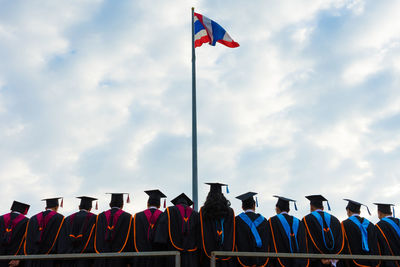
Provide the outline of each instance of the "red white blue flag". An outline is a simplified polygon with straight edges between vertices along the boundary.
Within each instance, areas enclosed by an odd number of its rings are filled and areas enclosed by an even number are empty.
[[[229,47],[234,48],[239,46],[239,44],[233,40],[225,30],[219,24],[200,14],[194,12],[194,21],[195,47],[200,47],[204,43],[208,43],[213,46],[218,42],[224,45]]]

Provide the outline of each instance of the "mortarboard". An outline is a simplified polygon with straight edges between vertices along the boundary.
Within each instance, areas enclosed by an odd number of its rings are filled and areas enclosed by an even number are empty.
[[[330,207],[329,203],[327,199],[321,195],[310,195],[305,197],[310,201],[310,204],[318,208],[323,208],[323,201],[326,201],[327,203],[328,210],[331,210]]]
[[[294,205],[296,212],[297,210],[296,200],[291,199],[275,195],[273,197],[279,198],[278,199],[276,206],[282,210],[287,211],[289,210],[289,204],[290,202],[294,202]]]
[[[19,212],[20,213],[26,215],[30,207],[30,205],[20,202],[16,201],[15,201],[13,201],[12,205],[10,210],[13,211]]]
[[[76,197],[81,200],[80,203],[80,207],[81,209],[85,209],[88,210],[92,208],[92,202],[99,199],[91,197],[85,196],[79,196],[81,197]],[[97,204],[96,202],[96,210],[98,209]]]
[[[394,208],[394,204],[377,203],[372,203],[378,206],[377,207],[378,211],[383,212],[381,213],[389,214],[393,213],[393,217],[395,217]],[[392,206],[392,211],[391,209]]]
[[[210,185],[210,193],[222,193],[222,186],[226,186],[226,193],[229,193],[228,185],[227,184],[217,183],[206,183],[204,184]]]
[[[181,204],[185,204],[185,205],[189,206],[193,205],[193,201],[185,194],[183,193],[181,194],[175,198],[171,200],[171,204],[172,203],[175,205]]]
[[[63,197],[58,197],[54,198],[50,198],[40,200],[42,201],[46,201],[46,209],[49,208],[59,207],[57,206],[63,207]],[[59,206],[59,204],[58,200],[61,199],[61,203]]]
[[[361,206],[365,206],[370,216],[371,214],[367,205],[365,205],[356,201],[355,201],[348,199],[344,199],[342,200],[348,201],[348,205],[347,203],[346,209],[348,209],[353,212],[360,213],[360,210]]]

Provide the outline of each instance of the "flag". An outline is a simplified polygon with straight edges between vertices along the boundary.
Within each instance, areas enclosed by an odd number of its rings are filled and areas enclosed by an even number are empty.
[[[200,14],[194,12],[194,27],[195,47],[200,47],[204,43],[208,43],[213,46],[218,42],[224,45],[229,47],[234,48],[239,46],[239,44],[233,40],[225,30],[219,24]]]

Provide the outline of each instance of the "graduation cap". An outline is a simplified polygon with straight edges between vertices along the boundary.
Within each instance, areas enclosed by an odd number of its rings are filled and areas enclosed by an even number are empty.
[[[276,204],[276,207],[283,211],[289,211],[289,204],[290,202],[294,202],[294,205],[296,212],[297,210],[296,200],[290,199],[285,197],[274,195],[273,197],[279,198]]]
[[[377,205],[378,211],[379,211],[386,214],[392,214],[393,211],[393,217],[395,217],[394,206],[394,204],[375,203],[372,203],[376,205]],[[391,209],[392,205],[393,207],[391,211]]]
[[[80,209],[90,210],[92,207],[92,202],[99,199],[91,197],[85,196],[79,196],[81,197],[76,197],[81,200],[79,205]],[[98,205],[96,201],[96,210],[98,209]]]
[[[222,193],[222,186],[226,186],[226,193],[229,193],[228,185],[227,184],[217,183],[206,183],[204,184],[210,185],[210,193]]]
[[[50,198],[40,200],[42,201],[46,201],[46,209],[50,208],[54,208],[59,206],[62,207],[63,207],[63,197],[58,197],[54,198]],[[61,203],[60,206],[58,200],[61,199]]]
[[[12,205],[10,210],[13,211],[19,212],[20,213],[26,215],[30,207],[30,205],[20,202],[16,201],[15,201],[13,201]]]
[[[107,194],[111,194],[111,198],[110,205],[113,206],[122,206],[124,202],[124,198],[123,197],[124,195],[128,195],[127,198],[126,202],[129,203],[130,203],[130,197],[129,193],[105,193]]]
[[[330,207],[329,203],[327,199],[321,195],[310,195],[305,197],[310,201],[310,204],[318,208],[323,208],[323,203],[321,202],[325,201],[327,202],[328,210],[331,210]]]
[[[143,191],[149,196],[148,203],[149,203],[153,205],[159,206],[160,204],[160,199],[162,198],[166,198],[166,195],[161,192],[160,190],[156,189],[155,190],[151,190]],[[166,205],[166,204],[165,200],[164,203],[164,209]]]
[[[365,205],[356,201],[355,201],[348,199],[342,199],[349,202],[348,203],[346,207],[346,209],[348,209],[353,212],[358,213],[360,213],[360,210],[361,206],[365,206],[369,214],[370,215],[371,215],[370,211],[367,205]]]
[[[173,205],[183,204],[187,206],[189,206],[193,205],[193,201],[184,193],[181,194],[175,198],[171,200],[171,203],[175,204]]]
[[[258,194],[254,192],[248,192],[246,193],[245,193],[236,197],[238,199],[242,201],[242,205],[246,205],[247,207],[247,204],[254,205],[253,203],[256,203],[258,208],[258,201],[255,201],[253,197]]]

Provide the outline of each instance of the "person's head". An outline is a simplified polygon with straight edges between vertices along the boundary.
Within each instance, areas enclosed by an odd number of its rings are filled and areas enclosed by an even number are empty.
[[[111,200],[109,205],[111,208],[115,208],[114,207],[122,209],[124,205],[124,197],[123,199],[124,194],[128,194],[126,193],[109,193],[107,194],[111,194]],[[129,193],[128,195],[128,199],[129,199]],[[128,200],[126,201],[128,202]]]
[[[93,205],[92,204],[93,201],[97,200],[97,198],[94,198],[86,196],[82,196],[80,197],[76,197],[82,201],[80,201],[79,210],[84,210],[91,211]]]
[[[254,196],[258,194],[254,192],[248,192],[246,193],[245,193],[236,197],[238,199],[242,201],[242,209],[245,211],[250,210],[255,211],[256,205],[256,201],[254,200]]]
[[[360,212],[361,206],[365,206],[369,214],[370,214],[369,208],[365,205],[353,200],[347,199],[343,199],[346,201],[348,201],[348,203],[346,207],[346,211],[349,218],[350,217],[354,215],[360,215],[361,211]]]
[[[155,207],[158,209],[160,208],[161,204],[161,198],[165,198],[166,197],[160,190],[157,189],[153,190],[148,190],[144,192],[149,196],[147,204],[148,209],[150,207]]]
[[[279,214],[283,212],[289,213],[290,211],[290,202],[293,202],[294,204],[295,210],[297,210],[296,201],[296,200],[291,199],[284,197],[274,195],[274,197],[278,198],[278,200],[275,206],[275,210],[277,214]]]
[[[395,205],[391,204],[375,203],[374,203],[377,207],[378,218],[381,219],[385,217],[392,216],[392,211],[391,207]]]
[[[60,204],[59,206],[59,199],[63,199],[60,197],[56,197],[58,198],[53,198],[43,199],[41,200],[46,202],[46,210],[51,210],[57,212],[59,208]],[[61,206],[62,208],[62,203]]]
[[[12,205],[10,210],[14,212],[18,212],[24,215],[26,215],[27,214],[30,207],[30,205],[20,202],[16,201],[13,201]]]
[[[177,205],[189,206],[193,205],[193,204],[192,200],[185,194],[183,193],[181,194],[175,198],[171,200],[172,204],[176,206]]]
[[[209,192],[207,196],[206,200],[202,208],[202,212],[204,216],[205,219],[219,219],[224,218],[229,215],[229,209],[231,202],[225,198],[225,196],[221,193],[213,192]]]
[[[321,195],[310,195],[305,197],[310,201],[310,211],[312,212],[318,210],[324,210],[323,201],[327,201],[328,205],[328,209],[330,210],[329,208],[329,204],[327,199]]]

